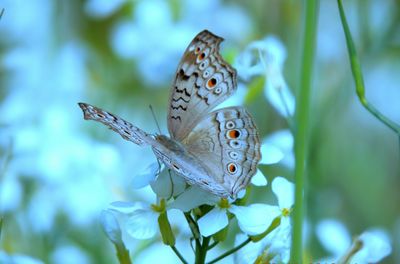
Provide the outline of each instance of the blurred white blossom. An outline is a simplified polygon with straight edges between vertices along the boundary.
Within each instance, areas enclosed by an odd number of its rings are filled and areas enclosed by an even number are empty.
[[[271,104],[277,111],[281,115],[285,117],[293,116],[295,108],[295,99],[283,76],[283,67],[286,56],[286,49],[279,39],[274,36],[269,36],[264,39],[252,42],[245,49],[237,58],[234,65],[237,69],[239,77],[248,82],[253,76],[265,76],[265,82],[264,93],[266,97]]]
[[[262,158],[260,164],[272,165],[273,164],[281,163],[290,168],[294,168],[294,155],[293,151],[294,141],[293,134],[288,130],[279,130],[269,135],[262,140],[261,147],[261,152]]]
[[[316,227],[316,234],[321,243],[332,255],[332,256],[323,259],[322,261],[336,262],[347,254],[352,244],[351,237],[347,229],[340,221],[333,219],[327,219],[320,221]],[[385,230],[375,228],[367,230],[354,239],[361,241],[361,248],[350,258],[350,263],[377,263],[390,254],[392,250],[389,237]]]

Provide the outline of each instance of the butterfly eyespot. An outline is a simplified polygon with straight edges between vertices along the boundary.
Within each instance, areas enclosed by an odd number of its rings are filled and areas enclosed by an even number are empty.
[[[230,139],[236,139],[240,137],[241,136],[241,132],[240,131],[236,129],[231,129],[233,130],[228,130],[227,133],[227,137]]]
[[[217,84],[217,79],[213,77],[214,78],[210,78],[207,82],[207,88],[211,89],[215,87]]]
[[[206,66],[206,63],[203,61],[199,66],[199,67],[202,71]]]
[[[230,174],[234,174],[237,170],[237,167],[235,163],[230,163],[227,165],[227,169]]]
[[[199,62],[205,59],[206,55],[203,51],[202,53],[198,55],[197,60]]]
[[[230,151],[229,154],[230,158],[231,158],[235,160],[238,158],[239,154],[238,153],[234,151]]]
[[[199,46],[195,48],[195,54],[198,54],[201,50],[201,48]]]
[[[222,92],[222,88],[221,87],[217,87],[214,91],[214,93],[218,95],[219,94]]]
[[[203,77],[206,78],[209,76],[209,72],[207,69],[205,72],[204,70]]]
[[[225,125],[225,126],[227,129],[231,129],[235,128],[235,122],[234,122],[230,120],[231,121],[227,121]]]
[[[231,140],[229,143],[229,145],[233,148],[237,149],[240,148],[240,144],[238,140],[234,139],[235,140]]]

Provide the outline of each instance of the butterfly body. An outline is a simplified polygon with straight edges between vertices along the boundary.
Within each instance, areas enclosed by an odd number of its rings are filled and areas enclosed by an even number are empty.
[[[99,108],[83,103],[78,103],[84,113],[84,118],[101,122],[120,134],[123,138],[143,146],[147,145],[151,146],[157,158],[169,168],[184,178],[189,184],[193,184],[221,197],[236,197],[237,193],[248,185],[251,178],[256,172],[258,163],[261,157],[259,140],[256,127],[250,114],[242,107],[234,107],[224,108],[210,112],[215,107],[230,96],[236,89],[236,71],[228,64],[222,58],[219,54],[219,44],[223,39],[206,30],[199,33],[188,46],[178,67],[174,82],[171,90],[169,111],[167,120],[170,137],[163,135],[151,135],[121,118]]]

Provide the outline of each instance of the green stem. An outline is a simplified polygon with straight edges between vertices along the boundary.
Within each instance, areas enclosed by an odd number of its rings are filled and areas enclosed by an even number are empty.
[[[180,253],[175,246],[171,246],[171,248],[181,261],[182,263],[186,264],[188,263]]]
[[[130,264],[132,263],[130,257],[129,252],[125,247],[123,244],[114,244],[117,252],[117,257],[118,259],[120,264]]]
[[[305,1],[304,28],[302,63],[300,79],[300,87],[298,94],[296,108],[296,120],[297,130],[295,136],[295,203],[293,213],[293,231],[291,253],[291,263],[302,263],[302,255],[303,251],[302,238],[302,233],[304,209],[304,198],[303,194],[304,190],[306,157],[307,157],[308,132],[309,126],[310,99],[311,85],[314,57],[318,10],[319,0],[309,0]]]
[[[243,242],[239,245],[226,252],[218,257],[207,263],[207,264],[211,264],[215,263],[220,260],[230,255],[239,250],[246,245],[251,242],[251,239],[249,238]]]
[[[210,243],[211,236],[209,237],[203,237],[203,241],[200,247],[199,248],[196,244],[196,255],[195,264],[204,264],[205,262],[206,257],[208,249],[209,241]]]
[[[210,250],[219,244],[219,241],[215,241],[210,245],[208,246],[208,250]]]
[[[380,112],[371,104],[367,100],[365,96],[365,88],[364,81],[360,65],[355,47],[346,18],[341,0],[337,0],[341,20],[346,40],[352,72],[355,83],[356,88],[356,92],[362,105],[373,115],[379,120],[393,131],[399,135],[400,135],[400,125],[394,122],[385,116]]]
[[[191,212],[185,212],[184,214],[189,226],[196,244],[196,248],[200,247],[200,239],[199,241],[200,234],[198,226],[194,219],[192,217],[190,213]]]

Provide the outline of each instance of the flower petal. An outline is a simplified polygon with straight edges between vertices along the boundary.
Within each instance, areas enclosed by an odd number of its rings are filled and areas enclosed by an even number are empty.
[[[225,210],[218,207],[216,207],[199,219],[198,222],[199,229],[201,234],[206,237],[212,235],[216,233],[228,225],[228,217]]]
[[[294,164],[293,152],[293,148],[294,140],[292,133],[288,130],[280,130],[271,134],[267,137],[263,139],[261,149],[263,157],[260,163],[272,164],[276,163],[281,162],[288,167],[292,168]]]
[[[277,177],[273,180],[272,185],[272,190],[277,197],[280,210],[281,209],[289,209],[293,206],[294,202],[294,184],[282,177]]]
[[[154,181],[160,168],[159,163],[155,162],[149,165],[137,175],[132,179],[132,185],[134,189],[138,189],[144,187],[148,185],[153,181]]]
[[[142,209],[146,207],[145,204],[139,202],[135,203],[122,201],[114,201],[116,202],[112,202],[109,206],[109,209],[112,210],[116,211],[123,214],[128,214],[133,212],[138,209]]]
[[[100,217],[100,221],[103,229],[109,239],[115,244],[119,245],[123,244],[121,230],[118,222],[114,214],[111,210],[103,210]]]
[[[190,187],[186,189],[186,191],[181,194],[176,198],[174,202],[173,201],[169,207],[170,208],[172,208],[179,209],[185,212],[189,211],[192,209],[204,204],[213,205],[214,205],[219,202],[220,198],[214,195],[207,192],[196,186],[190,186]]]
[[[383,230],[379,229],[374,229],[367,231],[363,232],[358,238],[363,242],[363,246],[361,250],[356,253],[351,260],[352,262],[357,263],[379,263],[382,259],[390,254],[392,250],[389,237],[387,233]]]
[[[256,235],[266,231],[276,217],[280,215],[280,211],[278,207],[265,204],[252,204],[248,206],[240,206],[232,205],[228,210],[235,215],[238,221],[239,226],[242,231],[249,235]]]
[[[169,170],[165,169],[160,174],[154,182],[150,183],[151,186],[154,192],[161,198],[165,198],[169,199],[170,197],[178,195],[184,191],[186,187],[186,181],[181,177],[172,172],[169,173]]]
[[[316,234],[321,243],[324,247],[326,249],[336,257],[342,256],[351,245],[351,238],[345,226],[340,222],[334,219],[328,219],[320,221],[317,225],[316,230]]]
[[[266,72],[267,80],[265,85],[264,94],[265,96],[271,104],[277,111],[281,115],[285,117],[293,116],[295,109],[295,99],[293,94],[287,85],[282,75],[281,71],[275,68],[271,68]]]
[[[267,184],[268,183],[266,178],[262,172],[258,169],[257,170],[256,174],[252,177],[251,182],[253,184],[256,186],[266,186]]]
[[[134,211],[130,217],[126,220],[125,227],[128,234],[137,239],[147,239],[151,238],[155,235],[158,230],[158,214],[151,210],[139,209]]]
[[[268,165],[275,164],[279,162],[284,158],[284,154],[281,149],[271,144],[267,143],[263,143],[261,146],[261,150],[260,148],[262,158],[261,159],[259,163],[262,164]]]

